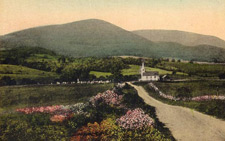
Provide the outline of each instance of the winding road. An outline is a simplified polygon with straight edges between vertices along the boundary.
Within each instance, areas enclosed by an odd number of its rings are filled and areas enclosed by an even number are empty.
[[[176,140],[181,141],[225,141],[225,121],[209,116],[185,107],[168,105],[161,102],[155,99],[148,95],[148,94],[144,89],[143,87],[134,85],[130,83],[127,83],[130,85],[135,88],[138,92],[138,94],[145,102],[146,103],[156,108],[156,113],[159,120],[165,124],[167,128],[169,128]]]

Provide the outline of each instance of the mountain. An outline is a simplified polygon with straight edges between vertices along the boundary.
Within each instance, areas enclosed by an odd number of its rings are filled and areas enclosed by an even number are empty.
[[[155,42],[174,42],[182,44],[188,46],[207,45],[215,46],[223,48],[225,48],[225,41],[217,37],[213,36],[205,35],[194,33],[181,31],[173,30],[135,30],[137,31],[133,31],[133,33]]]
[[[48,49],[54,51],[59,54],[72,56],[75,57],[82,57],[93,56],[98,57],[131,55],[134,56],[142,56],[156,58],[174,58],[187,60],[210,61],[216,60],[223,61],[225,60],[225,49],[220,48],[208,45],[203,45],[192,47],[182,45],[177,43],[167,42],[162,42],[156,43],[149,40],[105,21],[94,19],[90,19],[59,25],[53,25],[33,28],[20,31],[8,34],[0,37],[0,49],[8,49],[18,47],[40,47]]]

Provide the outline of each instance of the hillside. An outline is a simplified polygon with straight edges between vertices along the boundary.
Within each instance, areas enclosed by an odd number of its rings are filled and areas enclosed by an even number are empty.
[[[205,35],[188,32],[173,30],[135,30],[137,31],[133,31],[133,33],[155,42],[174,42],[189,46],[194,46],[206,44],[205,45],[217,46],[218,47],[225,48],[225,41],[219,38],[218,37]]]
[[[61,54],[75,56],[73,57],[96,56],[105,56],[113,54],[113,55],[117,55],[123,52],[129,52],[128,49],[131,49],[137,55],[141,55],[144,50],[148,49],[147,46],[152,43],[145,39],[111,24],[104,21],[92,19],[88,20],[81,21],[60,25],[47,26],[34,28],[21,31],[6,35],[0,39],[2,46],[7,48],[23,46],[37,46],[47,48]],[[140,47],[141,51],[138,50]]]
[[[39,27],[28,29],[16,32],[0,37],[0,49],[6,48],[7,49],[24,46],[35,47],[42,47],[54,51],[59,54],[72,56],[75,57],[82,57],[93,56],[97,57],[114,56],[130,55],[135,56],[142,56],[156,58],[174,58],[187,60],[210,61],[214,61],[216,57],[218,61],[225,61],[225,49],[218,48],[213,46],[203,45],[192,48],[176,43],[156,43],[144,38],[134,34],[110,23],[101,20],[91,19],[65,24],[59,25],[55,25]]]

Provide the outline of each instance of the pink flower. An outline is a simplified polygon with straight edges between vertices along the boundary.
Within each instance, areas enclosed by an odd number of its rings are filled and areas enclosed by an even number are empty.
[[[122,95],[118,95],[112,91],[108,90],[106,92],[97,94],[98,95],[94,96],[89,100],[92,105],[95,106],[97,105],[98,101],[103,100],[103,102],[110,105],[110,104],[115,105],[120,105],[122,101],[123,96]]]
[[[143,110],[139,108],[137,108],[133,110],[128,110],[126,114],[126,115],[123,116],[116,120],[117,124],[122,127],[126,129],[137,129],[144,128],[146,126],[153,126],[154,122],[152,118],[149,117],[149,115],[145,114]]]
[[[54,122],[61,122],[66,119],[67,116],[65,115],[55,115],[51,117],[50,120]]]

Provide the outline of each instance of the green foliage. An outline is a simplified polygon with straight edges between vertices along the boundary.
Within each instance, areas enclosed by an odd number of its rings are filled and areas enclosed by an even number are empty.
[[[41,114],[27,115],[15,114],[13,115],[1,116],[0,119],[0,139],[4,141],[9,140],[16,140],[20,141],[25,140],[32,140],[30,141],[39,140],[68,140],[68,131],[64,126],[60,125],[52,125],[49,120],[49,116],[45,114],[46,115]]]
[[[224,95],[225,93],[225,82],[223,81],[208,81],[204,80],[206,81],[197,81],[179,82],[155,82],[154,84],[163,92],[170,95],[176,96],[181,95],[184,97],[193,97],[205,95]]]
[[[225,119],[225,115],[224,111],[225,107],[225,101],[221,100],[201,101],[174,101],[166,99],[161,97],[152,89],[147,86],[149,85],[143,84],[142,84],[151,96],[165,103],[173,105],[177,105],[187,107],[204,113],[207,114],[223,119]],[[183,84],[187,85],[186,86],[186,88],[193,90],[190,92],[191,96],[205,95],[204,91],[211,92],[217,93],[217,86],[219,91],[220,92],[222,92],[222,93],[218,93],[224,95],[224,93],[221,91],[224,91],[224,82],[211,82],[211,84],[208,82],[189,82],[193,84],[193,86],[192,88],[188,87],[190,86],[188,82]],[[167,85],[167,90],[172,91],[174,91],[174,86],[176,90],[180,89],[176,85],[178,84],[176,82],[175,85],[169,83],[165,83],[166,86],[162,83],[165,88]],[[187,92],[183,92],[182,96],[185,96],[186,97]],[[156,86],[160,86],[160,89],[162,88],[162,84],[161,87],[159,84]],[[195,94],[193,93],[198,92]],[[211,93],[206,93],[209,94]]]
[[[98,78],[103,77],[107,78],[105,77],[112,75],[110,72],[102,72],[94,71],[90,71],[91,76],[92,75],[94,75]]]
[[[123,69],[122,72],[123,75],[138,75],[140,74],[139,70],[140,72],[140,64],[139,66],[137,65],[129,65],[129,68],[127,69]],[[163,69],[148,67],[145,67],[146,71],[158,71],[160,75],[171,74],[172,74],[172,71],[168,71]],[[188,75],[186,74],[181,72],[177,72],[177,74],[182,75]]]
[[[0,80],[0,86],[7,85],[15,85],[16,83],[15,79],[10,78],[12,77],[7,76],[3,76]]]
[[[31,81],[41,82],[48,81],[53,81],[53,80],[58,78],[58,75],[56,73],[43,71],[39,70],[33,69],[26,67],[14,65],[2,64],[0,64],[0,79],[3,79],[3,77],[9,77],[14,80],[15,80],[17,84],[25,84],[24,82],[29,79]],[[16,84],[14,83],[13,83],[14,85]]]
[[[141,108],[146,112],[144,113],[148,114],[154,119],[155,123],[155,128],[161,132],[159,135],[159,136],[163,134],[162,133],[168,138],[172,139],[170,140],[174,140],[174,139],[171,134],[171,133],[168,129],[164,127],[165,125],[159,121],[156,115],[156,113],[155,108],[151,106],[146,104],[143,100],[143,99],[138,96],[137,92],[134,88],[127,84],[126,84],[124,88],[122,89],[122,93],[125,94],[124,97],[124,103],[126,103],[126,106],[130,108],[134,108],[137,107]],[[143,133],[139,133],[139,138],[141,134],[145,135]],[[148,137],[149,137],[149,135],[145,136]],[[142,131],[145,132],[145,131],[146,130]],[[148,132],[147,130],[146,134]],[[142,132],[141,130],[140,132]],[[129,138],[128,136],[127,138]]]
[[[164,135],[156,129],[152,127],[147,128],[140,130],[125,130],[118,126],[114,117],[110,118],[108,118],[99,123],[95,122],[92,124],[93,123],[88,123],[87,126],[84,126],[78,130],[72,138],[71,140],[73,141],[78,140],[146,140],[159,141],[157,140],[166,141],[170,141],[171,139],[165,137],[165,135]]]
[[[221,73],[221,75],[220,73],[218,77],[221,79],[225,79],[225,73]]]
[[[17,86],[13,87],[3,86],[5,87],[0,87],[0,107],[2,108],[23,107],[51,105],[64,104],[73,104],[77,102],[82,102],[88,100],[88,98],[94,95],[96,95],[96,93],[102,92],[108,89],[112,88],[112,84],[108,84],[82,85],[77,84],[75,85],[56,85],[34,86],[29,86],[23,87]]]
[[[54,52],[43,48],[37,47],[20,47],[18,48],[14,48],[10,50],[7,50],[1,51],[0,55],[1,53],[2,57],[1,55],[2,60],[1,58],[1,63],[10,64],[20,64],[24,63],[25,59],[29,57],[33,54],[42,54],[57,55]]]
[[[167,62],[163,61],[162,63],[157,65],[156,67],[166,70],[171,71],[178,71],[183,72],[187,74],[192,75],[204,77],[218,77],[220,73],[221,74],[224,73],[225,67],[225,65],[221,64],[199,64],[193,63],[175,62]]]

